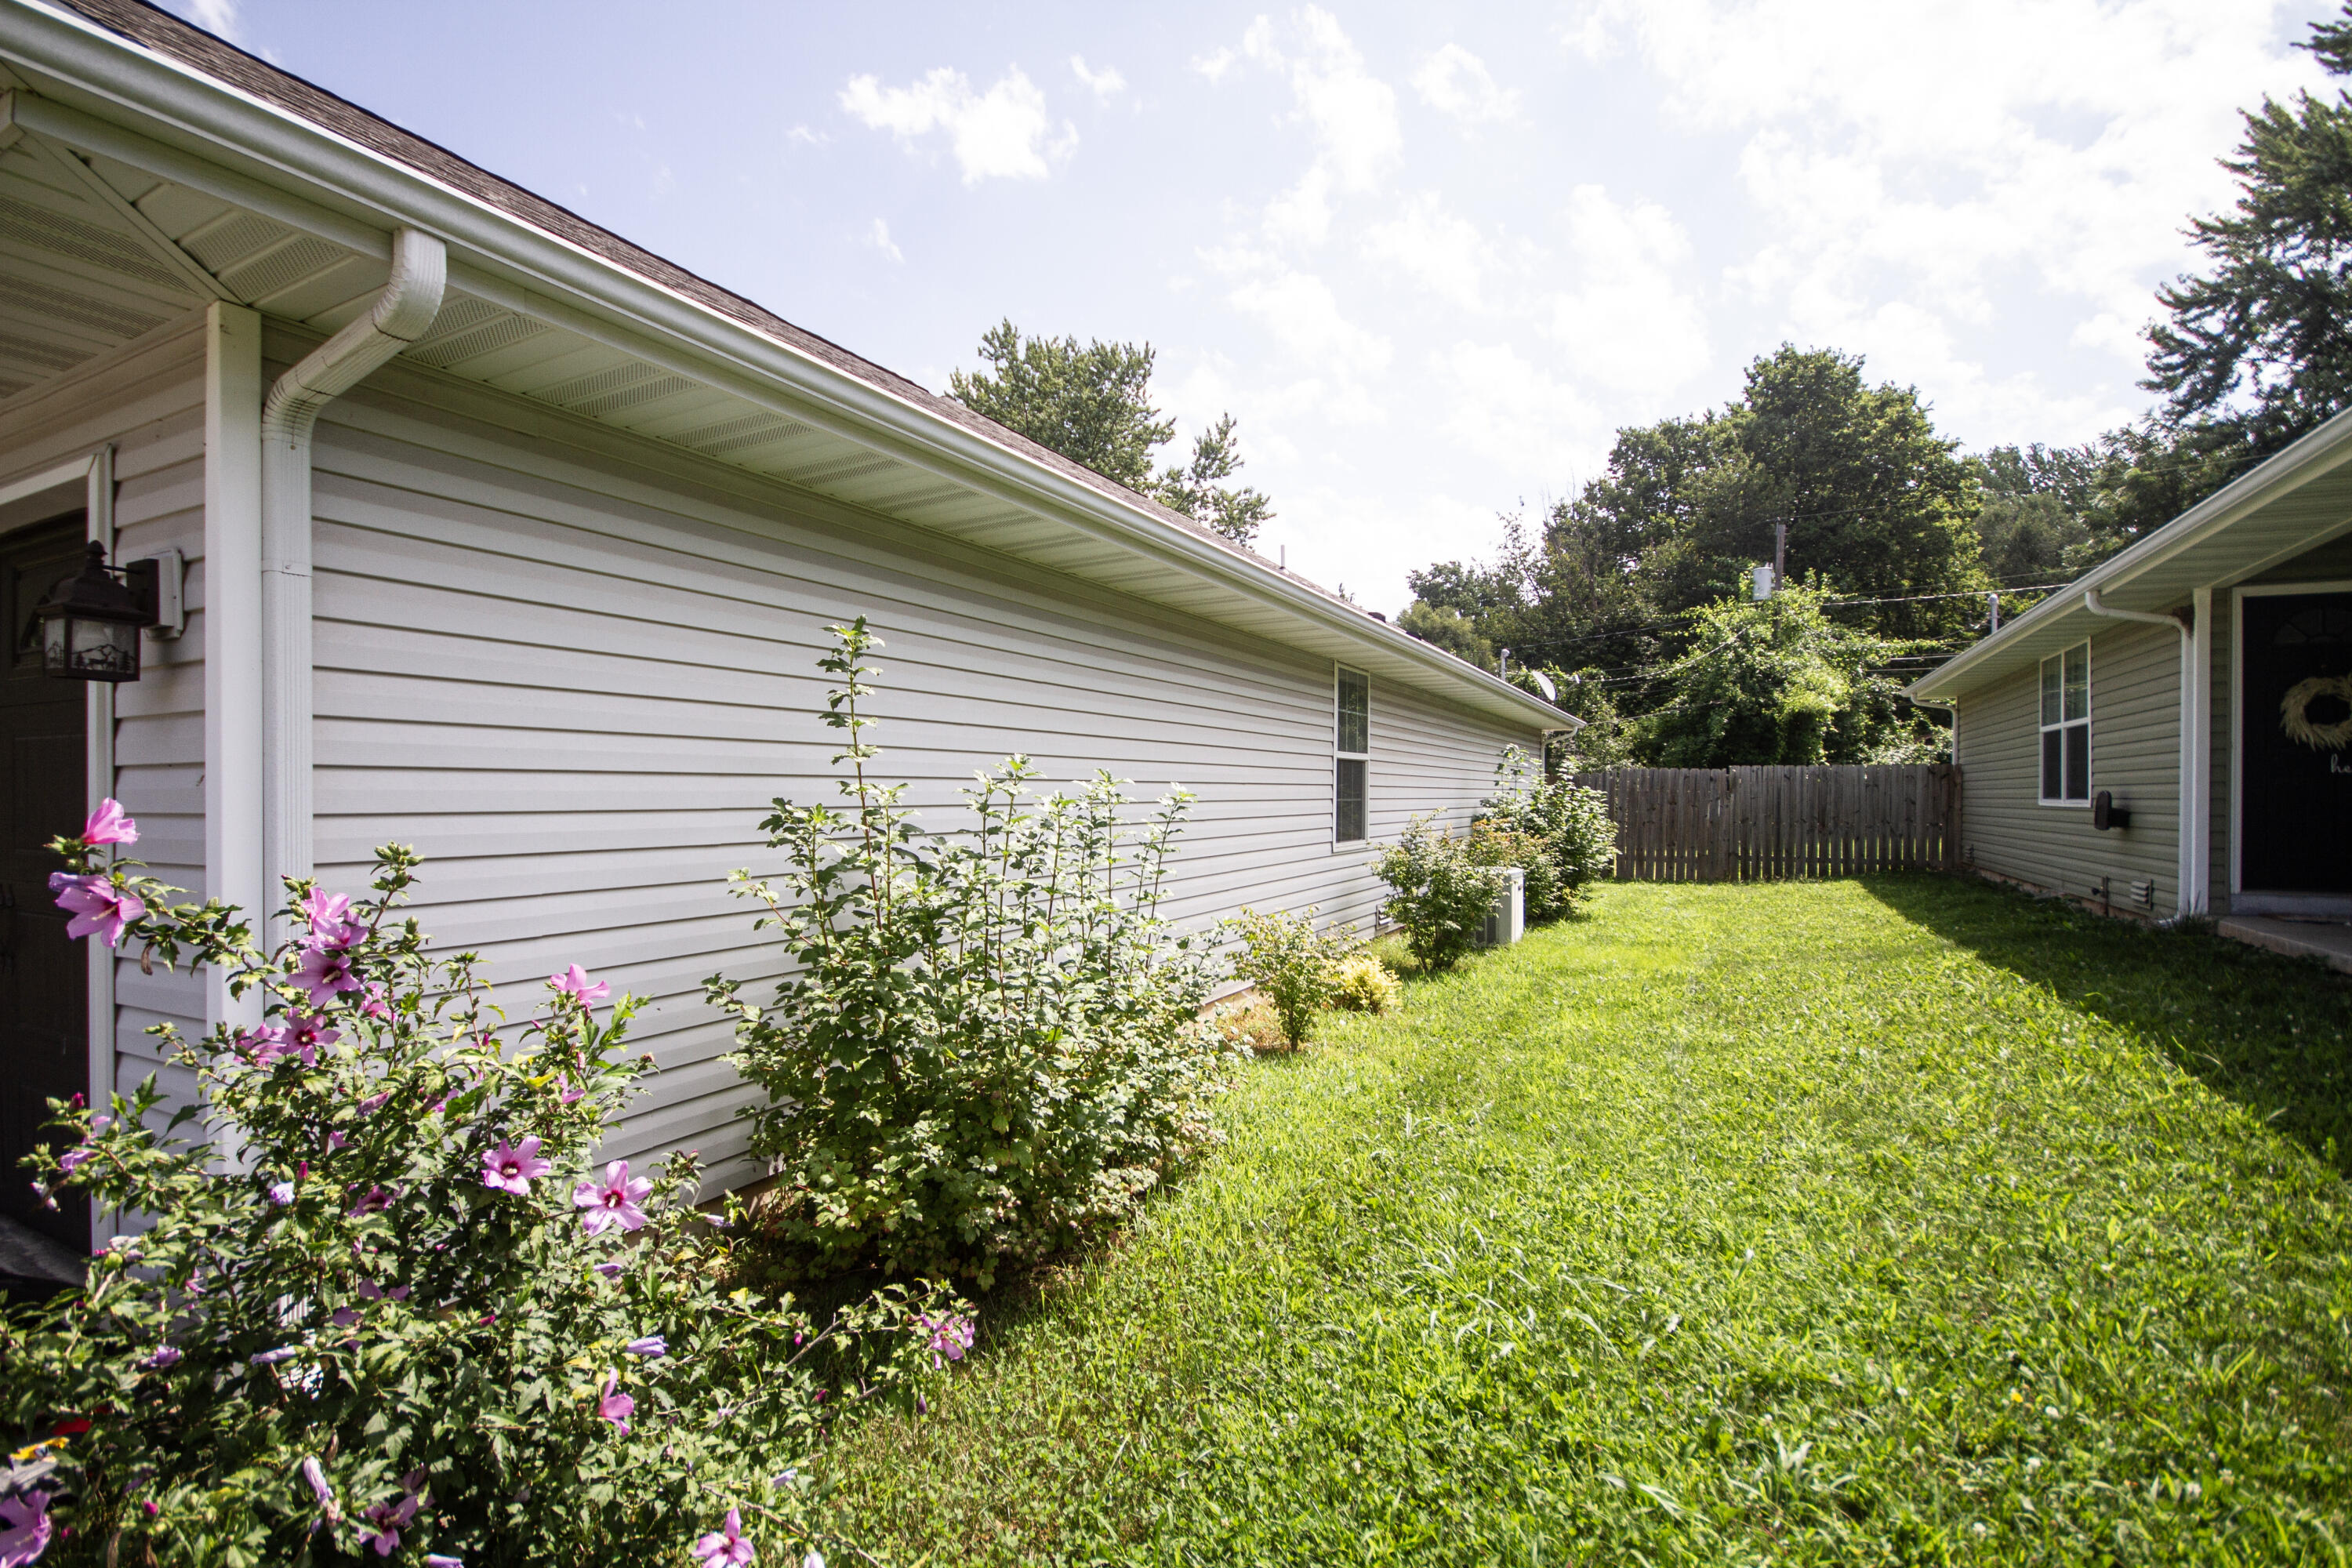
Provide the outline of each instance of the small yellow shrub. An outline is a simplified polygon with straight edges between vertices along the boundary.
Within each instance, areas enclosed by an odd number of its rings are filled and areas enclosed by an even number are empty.
[[[1208,1016],[1223,1041],[1261,1054],[1292,1047],[1285,1036],[1276,1009],[1267,1001],[1255,997],[1245,1002],[1232,1002],[1217,1005]]]
[[[1403,999],[1401,981],[1378,958],[1360,952],[1343,960],[1334,970],[1330,1005],[1349,1010],[1381,1013],[1398,1007]]]

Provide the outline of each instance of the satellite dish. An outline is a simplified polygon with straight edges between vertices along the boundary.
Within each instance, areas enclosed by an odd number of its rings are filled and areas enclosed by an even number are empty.
[[[1559,699],[1555,684],[1544,671],[1528,667],[1527,670],[1546,700],[1556,703]]]

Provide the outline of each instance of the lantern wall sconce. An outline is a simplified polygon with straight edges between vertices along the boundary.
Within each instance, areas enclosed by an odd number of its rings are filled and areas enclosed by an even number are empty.
[[[115,567],[108,565],[104,545],[92,541],[81,572],[60,581],[35,612],[41,624],[44,671],[52,678],[113,683],[137,680],[141,675],[141,630],[153,626],[163,636],[176,636],[185,626],[181,590],[183,563],[175,551]]]

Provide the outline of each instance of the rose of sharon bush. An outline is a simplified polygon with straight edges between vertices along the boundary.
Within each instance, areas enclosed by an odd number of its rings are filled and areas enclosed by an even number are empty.
[[[256,1023],[187,1041],[159,1026],[166,1051],[199,1085],[205,1110],[164,1117],[152,1079],[105,1115],[51,1102],[72,1143],[32,1158],[45,1193],[145,1220],[92,1258],[85,1288],[0,1324],[0,1422],[49,1442],[38,1475],[15,1468],[0,1496],[0,1538],[15,1564],[67,1549],[89,1562],[258,1564],[393,1560],[474,1564],[678,1562],[713,1531],[782,1556],[814,1544],[800,1497],[768,1479],[813,1447],[825,1414],[923,1373],[942,1294],[894,1288],[819,1322],[716,1285],[730,1270],[729,1239],[688,1207],[699,1180],[690,1156],[648,1178],[589,1158],[646,1065],[621,1049],[634,1004],[572,968],[553,979],[528,1019],[511,1023],[494,1008],[470,954],[438,957],[399,907],[416,873],[410,851],[381,850],[370,898],[355,901],[289,883],[294,942],[264,955],[234,910],[170,902],[172,889],[101,859],[100,844],[132,841],[117,807],[95,834],[58,843],[78,898],[102,884],[129,916],[100,937],[221,968],[233,996],[257,1000]]]
[[[1190,796],[1173,792],[1142,825],[1107,774],[1076,793],[1022,797],[1035,774],[1025,758],[1011,758],[966,791],[971,826],[953,837],[928,837],[898,803],[905,786],[869,779],[865,653],[877,645],[862,621],[832,629],[840,645],[819,667],[840,679],[824,718],[847,734],[843,811],[779,800],[763,825],[786,868],[767,881],[737,873],[739,888],[768,908],[757,925],[780,929],[794,963],[768,1007],[746,1002],[722,976],[708,983],[712,1003],[737,1016],[738,1063],[769,1095],[753,1111],[753,1145],[780,1180],[759,1211],[788,1275],[875,1264],[893,1272],[969,1277],[986,1286],[1004,1261],[1038,1258],[1129,1215],[1166,1169],[1214,1137],[1208,1112],[1231,1049],[1197,1016],[1210,983],[1204,965],[1160,915],[1164,869]]]

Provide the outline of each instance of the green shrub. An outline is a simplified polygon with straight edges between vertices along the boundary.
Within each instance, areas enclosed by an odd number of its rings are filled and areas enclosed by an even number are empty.
[[[1508,843],[1477,850],[1488,864],[1515,864],[1526,871],[1525,912],[1530,922],[1563,918],[1572,913],[1587,884],[1612,874],[1615,856],[1615,829],[1601,793],[1564,780],[1548,781],[1534,777],[1527,756],[1517,746],[1507,748],[1496,770],[1496,793],[1481,802],[1479,826],[1507,837]]]
[[[719,1292],[730,1244],[689,1207],[699,1180],[690,1156],[649,1179],[590,1158],[650,1059],[624,1055],[630,997],[597,1015],[609,989],[570,967],[520,1025],[504,1025],[468,954],[439,957],[399,907],[415,877],[415,857],[397,846],[379,851],[372,899],[352,901],[289,882],[291,941],[264,955],[233,909],[170,903],[172,889],[101,858],[96,847],[137,837],[110,801],[79,840],[58,841],[72,868],[55,880],[78,931],[219,967],[233,995],[260,994],[257,1024],[187,1041],[158,1025],[166,1055],[197,1080],[207,1137],[183,1142],[194,1109],[163,1121],[153,1079],[108,1110],[50,1102],[74,1142],[31,1158],[46,1193],[146,1219],[91,1258],[86,1285],[0,1326],[0,1425],[46,1442],[6,1479],[0,1513],[33,1535],[46,1513],[68,1554],[85,1562],[208,1564],[350,1563],[403,1549],[404,1562],[682,1562],[690,1544],[747,1514],[761,1545],[794,1553],[809,1541],[793,1492],[770,1480],[814,1447],[826,1414],[910,1374],[936,1322],[968,1323],[958,1310],[894,1289],[820,1325],[795,1310]]]
[[[1330,1005],[1348,1010],[1378,1014],[1391,1011],[1402,1004],[1402,986],[1395,974],[1371,954],[1360,952],[1341,961],[1334,974]]]
[[[1393,890],[1384,907],[1387,916],[1402,929],[1408,949],[1420,964],[1433,971],[1449,968],[1479,942],[1486,916],[1505,880],[1498,871],[1474,861],[1468,842],[1431,825],[1433,813],[1414,817],[1398,841],[1381,853],[1376,869]]]
[[[1554,916],[1565,908],[1564,891],[1548,842],[1537,835],[1507,826],[1488,816],[1474,821],[1467,841],[1467,853],[1475,864],[1496,868],[1516,868],[1522,872],[1523,910],[1530,921]]]
[[[713,976],[708,994],[737,1021],[735,1062],[767,1095],[752,1110],[752,1147],[779,1179],[761,1213],[786,1271],[826,1276],[855,1266],[992,1282],[1003,1262],[1039,1259],[1129,1215],[1163,1172],[1215,1136],[1208,1113],[1231,1050],[1198,1015],[1210,984],[1206,966],[1160,915],[1165,868],[1191,796],[1176,791],[1139,827],[1118,786],[1103,773],[1074,794],[1023,794],[1036,775],[1026,758],[1012,757],[964,792],[972,822],[958,836],[929,837],[898,803],[905,788],[869,777],[865,655],[878,645],[862,621],[831,628],[839,645],[819,666],[840,679],[824,718],[846,733],[844,810],[778,800],[762,826],[788,863],[772,880],[735,874],[739,892],[760,900],[794,963],[766,1008],[740,999],[737,983]]]
[[[1316,1014],[1331,1003],[1338,966],[1355,943],[1353,928],[1334,925],[1318,933],[1313,921],[1318,910],[1312,906],[1301,917],[1276,911],[1263,913],[1246,908],[1223,924],[1238,935],[1244,947],[1234,963],[1236,972],[1252,982],[1274,1007],[1286,1043],[1296,1048],[1310,1037]]]

